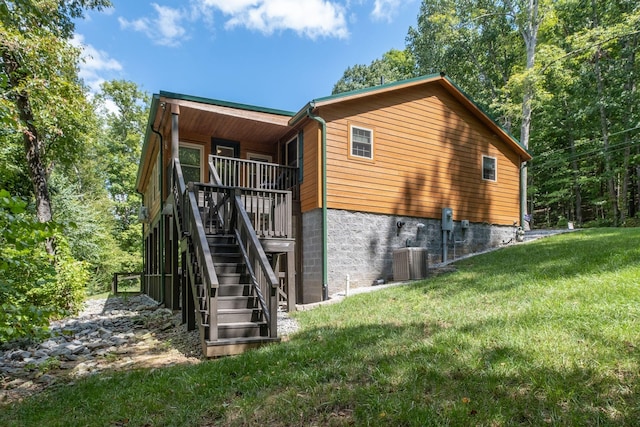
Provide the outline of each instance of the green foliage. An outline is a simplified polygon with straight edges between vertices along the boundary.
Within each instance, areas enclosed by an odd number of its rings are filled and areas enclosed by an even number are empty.
[[[34,220],[26,202],[9,194],[6,190],[0,190],[0,299],[2,306],[0,313],[0,342],[20,338],[37,336],[47,328],[49,319],[78,311],[84,298],[84,290],[89,278],[89,272],[87,263],[75,260],[72,256],[69,246],[64,236],[58,233],[62,229],[53,223],[41,223]],[[53,258],[45,252],[44,243],[49,238],[56,238],[56,253]]]
[[[96,153],[104,173],[103,185],[108,193],[111,215],[114,220],[113,236],[119,248],[119,266],[116,271],[140,271],[142,267],[141,250],[141,225],[137,219],[137,210],[141,201],[135,186],[148,112],[149,98],[148,94],[140,90],[135,83],[118,80],[103,83],[97,99],[97,107],[104,110],[101,115],[104,124],[96,146]],[[115,111],[106,111],[107,103],[115,107]]]
[[[89,294],[103,291],[110,288],[113,273],[119,271],[140,271],[140,257],[138,252],[130,253],[122,249],[122,244],[118,239],[126,239],[131,233],[137,233],[137,241],[140,242],[139,225],[135,224],[123,234],[114,216],[113,201],[108,198],[104,189],[97,188],[92,192],[62,174],[54,174],[51,180],[55,212],[54,219],[59,223],[68,244],[69,255],[74,259],[82,262],[83,268],[90,272],[90,277],[85,280]]]
[[[12,196],[5,190],[0,190],[0,299],[1,303],[0,318],[0,342],[38,334],[48,323],[48,319],[53,310],[47,305],[37,305],[29,298],[29,292],[47,285],[55,279],[55,270],[52,265],[52,260],[43,248],[44,241],[54,235],[55,229],[51,224],[44,224],[34,221],[27,211],[27,202]]]
[[[374,60],[369,66],[363,65],[356,65],[352,67],[348,67],[341,78],[335,85],[332,92],[334,94],[342,93],[347,91],[367,88],[381,84],[383,79],[385,83],[390,83],[396,81],[411,78],[416,76],[416,66],[415,61],[411,53],[407,50],[403,51],[392,49],[385,53],[381,59]]]

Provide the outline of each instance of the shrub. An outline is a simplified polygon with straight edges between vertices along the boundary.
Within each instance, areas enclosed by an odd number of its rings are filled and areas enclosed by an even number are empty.
[[[85,286],[89,276],[86,264],[75,260],[72,256],[67,243],[63,236],[57,234],[58,228],[54,223],[38,223],[27,209],[27,202],[11,195],[6,190],[0,190],[0,342],[33,337],[43,334],[46,330],[50,318],[79,310]],[[53,258],[45,251],[44,242],[51,237],[56,239],[56,254]]]

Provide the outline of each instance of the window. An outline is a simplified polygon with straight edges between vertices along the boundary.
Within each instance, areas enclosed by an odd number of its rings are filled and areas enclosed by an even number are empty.
[[[297,136],[287,141],[284,152],[283,164],[292,167],[298,167],[298,181],[302,183],[303,177],[303,158],[302,160],[303,152],[303,131],[300,131]]]
[[[297,135],[296,137],[288,141],[286,145],[286,149],[285,153],[286,155],[285,164],[292,167],[298,167],[298,140]]]
[[[179,150],[179,158],[185,183],[192,182],[203,182],[201,161],[203,156],[203,147],[199,145],[180,143]]]
[[[497,181],[497,162],[495,157],[491,157],[482,155],[482,174],[483,180],[493,181]]]
[[[352,156],[369,159],[373,159],[373,130],[353,126],[351,126],[351,148],[350,152]]]

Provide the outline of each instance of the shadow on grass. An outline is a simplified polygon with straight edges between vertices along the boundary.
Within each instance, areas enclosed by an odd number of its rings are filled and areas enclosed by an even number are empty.
[[[517,424],[610,425],[631,423],[640,416],[638,373],[609,367],[610,371],[570,362],[560,369],[541,363],[534,355],[502,341],[478,347],[470,337],[475,331],[460,332],[434,323],[413,323],[405,325],[384,324],[339,328],[316,328],[297,334],[288,342],[247,353],[242,356],[211,361],[194,366],[111,374],[79,381],[75,386],[62,388],[46,396],[28,401],[0,417],[1,425],[10,420],[24,420],[11,425],[52,425],[47,420],[65,420],[58,425],[109,425],[126,420],[127,425],[421,425],[510,425]]]

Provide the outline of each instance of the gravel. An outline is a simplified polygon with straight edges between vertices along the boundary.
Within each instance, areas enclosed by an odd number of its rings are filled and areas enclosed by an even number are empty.
[[[186,331],[186,325],[181,323],[181,313],[164,308],[145,295],[130,297],[114,297],[107,299],[93,299],[87,300],[81,313],[77,316],[51,322],[49,339],[36,343],[14,343],[0,347],[0,403],[16,401],[56,384],[72,381],[76,378],[94,374],[107,370],[118,370],[142,367],[159,367],[179,364],[198,363],[202,357],[198,331]],[[285,337],[297,331],[299,324],[284,311],[278,310],[278,336]]]

